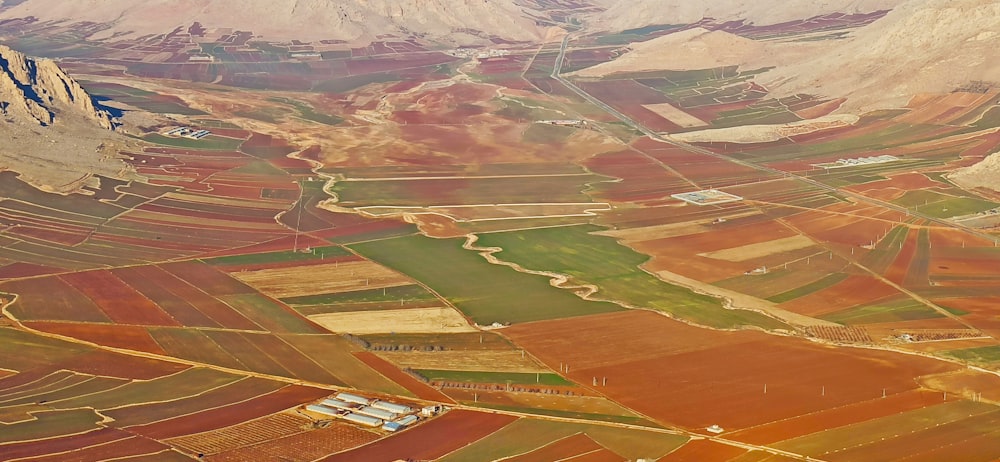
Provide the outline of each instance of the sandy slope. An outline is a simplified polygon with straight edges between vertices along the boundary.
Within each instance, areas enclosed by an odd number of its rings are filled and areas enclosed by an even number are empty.
[[[764,0],[713,0],[701,1],[679,0],[596,0],[606,6],[607,10],[591,19],[592,26],[605,30],[617,31],[649,25],[670,24],[690,24],[707,17],[723,20],[745,20],[756,25],[767,25],[809,18],[832,13],[864,13],[891,9],[904,0],[788,0],[784,1]]]
[[[829,52],[798,64],[780,68],[762,77],[761,82],[781,95],[800,92],[819,93],[830,96],[849,96],[849,101],[842,109],[860,111],[882,107],[896,107],[904,105],[914,94],[952,91],[974,80],[1000,82],[1000,60],[996,59],[996,51],[1000,46],[1000,3],[989,0],[908,0],[883,18],[855,32],[852,37]]]
[[[963,188],[971,189],[976,188],[986,188],[1000,192],[1000,153],[996,153],[987,157],[982,161],[972,166],[959,169],[948,175],[948,178]]]
[[[631,43],[629,51],[615,60],[580,70],[572,74],[582,77],[601,77],[620,72],[709,69],[737,64],[745,69],[784,65],[797,62],[831,47],[830,42],[759,42],[722,31],[711,31],[701,28],[695,28],[661,36],[644,42]]]
[[[178,26],[188,26],[197,20],[207,27],[229,27],[241,30],[250,30],[266,38],[313,40],[325,39],[370,40],[381,34],[398,34],[405,37],[411,32],[454,41],[472,40],[470,35],[456,32],[460,29],[471,29],[516,40],[539,40],[545,32],[525,16],[512,0],[269,0],[49,0],[28,0],[0,13],[0,19],[34,16],[42,20],[65,20],[113,23],[113,27],[95,38],[107,37],[119,32],[128,32],[140,35],[164,33]]]

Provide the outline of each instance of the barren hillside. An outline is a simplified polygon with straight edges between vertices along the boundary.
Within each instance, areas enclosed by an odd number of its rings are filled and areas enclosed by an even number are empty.
[[[58,0],[28,0],[0,12],[0,19],[34,16],[42,20],[108,22],[111,27],[94,38],[108,37],[117,33],[140,35],[166,33],[176,27],[188,26],[197,21],[207,27],[222,27],[253,31],[267,39],[319,40],[323,39],[372,40],[382,34],[425,35],[442,40],[459,42],[475,40],[475,36],[497,36],[513,40],[538,40],[545,33],[525,16],[513,0],[353,0],[333,2],[328,0],[280,0],[258,1],[214,0],[82,0],[70,2]]]
[[[4,140],[0,147],[0,171],[11,170],[18,172],[24,180],[42,189],[66,193],[94,183],[97,175],[124,177],[129,175],[124,163],[118,160],[118,146],[123,142],[109,130],[114,123],[110,114],[102,108],[96,107],[90,95],[75,81],[50,60],[35,60],[0,44],[0,136]]]
[[[592,18],[592,27],[604,30],[617,31],[650,25],[671,24],[688,24],[697,22],[703,18],[713,18],[719,20],[744,20],[757,25],[767,25],[803,19],[834,13],[866,13],[894,8],[905,0],[791,0],[782,2],[745,0],[714,0],[699,2],[680,0],[635,0],[631,1],[605,0],[596,1],[607,7],[606,11]]]
[[[883,18],[855,32],[852,37],[829,52],[792,66],[781,67],[764,76],[764,84],[781,94],[791,94],[799,92],[820,93],[831,96],[849,96],[845,109],[856,110],[903,105],[915,94],[927,92],[948,92],[978,80],[1000,82],[1000,61],[994,58],[1000,43],[1000,3],[988,0],[909,0]]]

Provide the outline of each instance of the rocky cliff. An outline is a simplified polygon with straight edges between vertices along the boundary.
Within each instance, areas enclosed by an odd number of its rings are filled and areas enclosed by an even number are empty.
[[[0,171],[13,171],[19,173],[21,179],[43,190],[65,194],[84,191],[83,186],[95,186],[99,176],[129,179],[135,175],[119,155],[127,140],[112,131],[116,123],[109,112],[97,106],[90,95],[72,78],[51,61],[31,58],[0,44],[0,147]]]
[[[96,107],[91,96],[72,78],[50,60],[35,60],[0,44],[0,113],[8,122],[36,124],[44,126],[53,124],[58,114],[70,114],[75,117],[83,117],[92,120],[102,127],[108,129],[114,129],[114,122],[110,113]]]

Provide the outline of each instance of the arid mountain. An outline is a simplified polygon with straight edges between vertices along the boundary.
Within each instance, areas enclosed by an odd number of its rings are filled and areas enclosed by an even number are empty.
[[[688,24],[697,22],[704,18],[712,18],[722,21],[736,21],[743,20],[756,25],[769,25],[815,17],[833,13],[867,13],[891,9],[905,0],[792,0],[779,2],[752,0],[715,0],[696,2],[685,0],[637,0],[629,1],[607,0],[597,0],[607,8],[604,12],[592,17],[588,26],[603,30],[618,31],[650,25],[675,24]]]
[[[117,160],[117,146],[123,142],[110,129],[114,128],[115,122],[110,112],[95,105],[91,96],[75,81],[50,60],[35,60],[0,44],[0,135],[3,139],[0,149],[0,170],[12,170],[21,174],[22,179],[44,190],[65,193],[79,191],[81,187],[97,181],[95,175],[119,177],[128,176],[125,164]]]
[[[496,36],[511,40],[538,40],[544,36],[544,30],[527,17],[513,0],[275,0],[263,1],[211,0],[82,0],[70,2],[58,0],[28,0],[0,12],[0,19],[32,16],[44,21],[86,21],[109,24],[109,28],[93,38],[109,37],[115,34],[141,35],[166,33],[177,27],[186,27],[198,21],[206,27],[221,27],[252,31],[266,39],[289,39],[312,40],[333,39],[366,42],[384,34],[394,34],[403,37],[413,34],[451,42],[462,43]]]
[[[996,51],[1000,45],[1000,3],[989,0],[908,0],[883,18],[855,32],[851,37],[828,52],[795,65],[782,67],[764,76],[766,86],[783,94],[803,92],[849,97],[846,109],[860,110],[904,105],[913,95],[928,92],[946,92],[961,88],[975,81],[1000,82],[1000,60],[995,59]]]
[[[78,83],[64,72],[52,60],[35,60],[0,44],[0,113],[11,123],[35,123],[45,126],[52,124],[57,113],[66,113],[73,117],[82,117],[91,119],[102,127],[109,129],[113,128],[113,121],[110,113],[95,106],[92,98]]]

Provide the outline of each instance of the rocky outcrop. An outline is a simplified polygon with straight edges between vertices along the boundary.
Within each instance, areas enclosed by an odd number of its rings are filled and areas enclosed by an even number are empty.
[[[108,111],[98,108],[91,97],[74,79],[69,76],[52,60],[36,60],[0,44],[0,115],[9,121],[20,123],[36,123],[43,126],[52,125],[61,114],[71,114],[92,120],[102,127],[108,129],[113,129],[115,125],[113,117]]]

